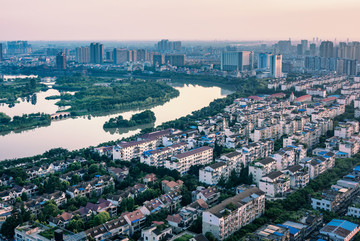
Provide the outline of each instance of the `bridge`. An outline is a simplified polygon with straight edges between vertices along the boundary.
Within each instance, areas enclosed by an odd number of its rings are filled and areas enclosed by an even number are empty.
[[[69,117],[71,116],[71,113],[69,112],[60,112],[58,113],[52,114],[51,116],[51,120],[56,120]]]

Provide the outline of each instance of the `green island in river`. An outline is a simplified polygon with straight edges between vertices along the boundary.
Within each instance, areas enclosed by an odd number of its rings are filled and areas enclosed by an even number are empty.
[[[12,118],[1,112],[0,113],[0,133],[5,132],[14,131],[16,130],[29,129],[41,126],[47,126],[51,124],[51,118],[49,114],[39,113],[25,114],[21,116],[15,116]]]
[[[73,77],[62,77],[57,80],[53,88],[64,91],[77,91],[74,95],[67,94],[49,97],[46,99],[61,99],[55,104],[59,106],[71,106],[67,111],[70,111],[72,115],[81,115],[103,113],[125,110],[136,108],[143,108],[149,106],[162,104],[179,95],[179,91],[165,83],[148,80],[117,80],[101,78],[87,78],[75,76]]]
[[[136,114],[135,114],[128,120],[123,119],[123,116],[119,115],[118,117],[112,118],[103,125],[103,128],[125,128],[137,126],[147,124],[154,123],[156,120],[155,113],[150,110],[146,110],[140,113]]]

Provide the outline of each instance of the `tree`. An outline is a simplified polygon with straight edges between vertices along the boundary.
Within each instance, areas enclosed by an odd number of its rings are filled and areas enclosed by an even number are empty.
[[[21,196],[21,200],[23,201],[27,201],[28,199],[28,197],[26,193],[24,191]]]
[[[83,231],[85,229],[85,225],[82,219],[74,219],[70,221],[66,227],[69,230],[75,233],[77,233]]]
[[[104,211],[105,212],[101,212],[95,216],[93,220],[93,224],[96,226],[104,223],[110,219],[110,217],[109,213]]]
[[[18,220],[13,216],[9,216],[2,225],[0,230],[1,234],[5,236],[5,237],[9,239],[13,238],[13,237],[15,233],[15,229],[19,224]]]
[[[7,124],[11,121],[11,117],[9,116],[4,113],[0,112],[0,124]]]
[[[206,232],[205,237],[210,241],[217,241],[217,240],[214,235],[210,232]]]
[[[81,177],[78,175],[76,174],[72,176],[70,181],[70,185],[75,185],[81,182]]]
[[[58,208],[55,202],[54,204],[54,201],[47,201],[44,206],[43,210],[43,214],[46,219],[48,219],[50,217],[55,217],[58,213]]]

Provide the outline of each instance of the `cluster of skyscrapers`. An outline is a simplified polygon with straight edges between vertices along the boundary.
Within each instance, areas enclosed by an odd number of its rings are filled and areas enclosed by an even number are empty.
[[[234,71],[245,72],[254,70],[254,52],[250,51],[224,51],[221,55],[221,70],[226,71]],[[282,55],[278,54],[264,53],[260,53],[258,56],[258,70],[263,71],[269,71],[271,76],[275,78],[282,78]]]
[[[159,41],[156,45],[158,51],[162,52],[173,51],[180,51],[181,49],[181,41],[169,41],[168,39],[164,39],[160,41]]]

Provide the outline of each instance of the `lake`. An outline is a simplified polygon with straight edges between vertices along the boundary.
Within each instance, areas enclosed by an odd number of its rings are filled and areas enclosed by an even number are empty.
[[[134,111],[119,112],[115,114],[110,114],[102,116],[86,116],[64,119],[52,122],[50,126],[17,132],[13,132],[0,136],[0,160],[10,159],[31,156],[41,154],[50,149],[60,147],[70,150],[74,150],[91,146],[95,146],[101,143],[128,137],[133,135],[139,133],[140,129],[122,129],[120,131],[105,131],[102,126],[108,120],[121,114],[125,119],[129,119],[133,114],[140,112],[144,110],[132,110]],[[232,93],[232,91],[217,87],[207,87],[199,85],[174,83],[170,83],[173,87],[179,90],[180,94],[178,97],[174,98],[162,105],[150,108],[156,115],[155,127],[161,123],[176,119],[189,114],[194,111],[209,105],[209,103],[218,98],[222,98]],[[19,99],[20,103],[16,103],[14,107],[10,108],[5,104],[0,104],[0,112],[3,112],[10,116],[41,112],[52,114],[61,109],[55,104],[58,100],[46,100],[45,97],[60,94],[56,89],[50,89],[45,92],[40,92],[36,94],[36,105],[33,104],[25,98]]]

